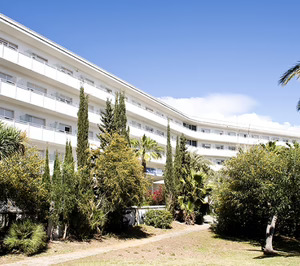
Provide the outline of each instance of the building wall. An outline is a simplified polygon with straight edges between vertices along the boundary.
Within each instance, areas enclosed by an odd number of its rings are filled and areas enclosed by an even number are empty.
[[[238,148],[243,148],[260,143],[265,143],[271,140],[278,140],[283,146],[285,142],[298,141],[300,132],[290,132],[271,129],[255,128],[249,125],[245,125],[207,120],[198,121],[189,117],[107,72],[25,27],[0,14],[0,119],[27,132],[32,144],[37,146],[42,155],[48,146],[52,160],[56,151],[63,155],[66,140],[71,140],[75,154],[77,128],[76,124],[79,101],[79,90],[82,85],[89,97],[90,145],[100,145],[96,135],[99,131],[97,125],[100,121],[100,113],[105,107],[105,102],[108,97],[114,104],[116,92],[125,92],[126,98],[126,105],[131,136],[138,138],[145,134],[155,140],[162,146],[166,147],[166,127],[169,119],[171,130],[172,146],[175,147],[176,137],[182,134],[188,139],[189,149],[208,158],[217,166],[222,164],[224,160],[236,155]],[[154,160],[149,163],[149,167],[158,169],[157,173],[160,179],[165,160],[164,156],[161,160]]]

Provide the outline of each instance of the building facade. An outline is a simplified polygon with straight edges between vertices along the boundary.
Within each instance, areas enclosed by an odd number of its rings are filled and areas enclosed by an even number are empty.
[[[288,141],[300,141],[300,132],[282,131],[224,122],[217,122],[208,120],[202,121],[193,119],[137,88],[44,37],[5,16],[0,14],[0,120],[26,132],[31,144],[36,146],[43,155],[47,146],[49,150],[51,165],[57,152],[63,156],[66,140],[70,140],[74,149],[75,154],[77,126],[77,114],[79,102],[79,92],[81,85],[89,96],[89,119],[90,123],[89,140],[91,145],[99,145],[99,141],[96,136],[99,132],[97,125],[100,121],[100,112],[104,110],[106,98],[110,98],[114,104],[114,95],[118,92],[124,92],[126,96],[126,106],[131,137],[138,138],[145,134],[155,140],[162,146],[166,147],[166,132],[168,120],[170,121],[172,147],[176,146],[176,137],[182,134],[186,137],[190,150],[202,155],[212,161],[216,170],[225,160],[237,154],[238,149],[257,144],[275,140],[282,144]],[[157,180],[161,180],[165,161],[164,155],[161,159],[149,161],[147,171]]]

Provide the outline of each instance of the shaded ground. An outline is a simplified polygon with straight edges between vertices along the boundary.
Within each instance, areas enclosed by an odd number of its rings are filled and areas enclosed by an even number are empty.
[[[148,226],[143,225],[135,227],[119,235],[105,235],[101,241],[96,240],[77,242],[79,241],[56,241],[50,242],[46,251],[40,254],[36,255],[30,258],[41,258],[49,256],[55,256],[61,254],[66,254],[74,252],[83,252],[89,250],[93,250],[101,248],[109,248],[118,245],[122,245],[122,243],[126,243],[130,240],[148,239],[152,237],[171,233],[180,232],[190,228],[189,226],[175,222],[172,222],[172,229],[158,229]],[[11,254],[4,256],[0,257],[0,264],[4,264],[13,263],[21,261],[28,260],[28,257],[21,254]]]
[[[219,238],[209,230],[205,230],[163,240],[145,245],[108,252],[103,254],[69,262],[61,265],[300,265],[300,249],[299,242],[288,239],[282,239],[280,245],[285,248],[281,250],[278,256],[272,257],[263,257],[260,245],[238,240],[227,240]],[[288,250],[288,248],[292,248],[287,252],[283,252]]]

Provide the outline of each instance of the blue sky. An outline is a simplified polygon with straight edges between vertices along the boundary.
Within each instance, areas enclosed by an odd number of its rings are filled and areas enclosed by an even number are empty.
[[[300,1],[279,0],[225,1],[220,0],[210,1],[143,0],[69,1],[16,1],[12,4],[1,4],[0,12],[54,41],[156,97],[192,98],[193,103],[201,107],[189,111],[190,102],[186,98],[182,106],[172,98],[168,103],[175,104],[185,112],[204,117],[210,114],[214,117],[214,110],[218,113],[214,118],[221,119],[230,116],[243,116],[251,114],[262,120],[271,120],[281,123],[288,122],[292,125],[300,126],[300,114],[296,112],[296,104],[300,96],[300,82],[295,80],[285,87],[278,86],[278,80],[283,73],[300,59],[299,51],[300,39],[299,29],[300,21]]]

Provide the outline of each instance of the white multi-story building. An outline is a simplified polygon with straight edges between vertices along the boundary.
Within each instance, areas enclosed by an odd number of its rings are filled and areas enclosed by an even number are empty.
[[[274,140],[284,143],[288,141],[298,141],[300,137],[299,132],[284,131],[251,127],[232,123],[195,120],[126,82],[35,32],[5,16],[0,14],[0,119],[26,132],[32,145],[36,145],[43,155],[48,145],[51,160],[53,162],[55,151],[63,155],[66,141],[70,139],[75,153],[77,125],[76,121],[79,101],[79,90],[82,85],[89,96],[90,145],[100,145],[96,135],[99,131],[97,125],[100,121],[100,111],[104,110],[106,98],[114,100],[115,92],[125,92],[127,113],[131,136],[137,138],[145,134],[158,142],[162,146],[166,146],[166,131],[168,118],[170,122],[172,141],[172,146],[175,147],[176,137],[182,134],[187,138],[190,149],[208,158],[214,163],[216,168],[226,159],[236,155],[238,148]],[[148,163],[148,171],[159,180],[162,176],[165,158],[154,160]]]

